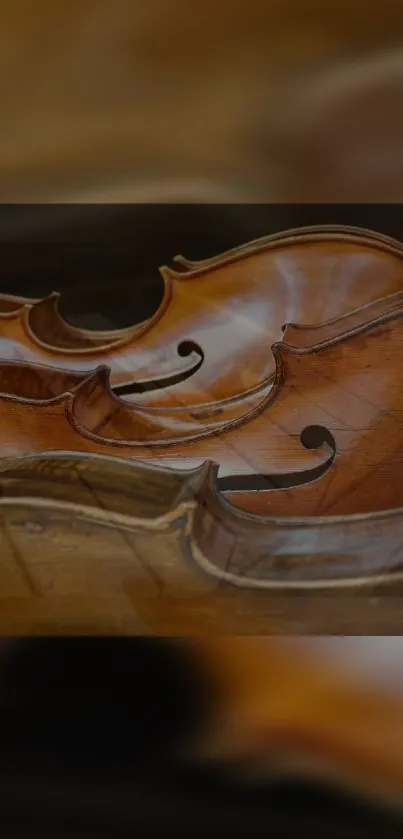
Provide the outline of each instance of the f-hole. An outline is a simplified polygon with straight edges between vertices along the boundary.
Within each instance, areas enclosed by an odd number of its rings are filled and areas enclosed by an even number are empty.
[[[299,438],[305,449],[314,450],[327,443],[331,450],[331,454],[326,462],[315,468],[301,472],[296,472],[279,475],[275,475],[254,473],[228,476],[217,479],[218,489],[222,492],[250,492],[287,489],[304,485],[319,479],[328,471],[334,460],[336,453],[336,443],[332,434],[326,427],[318,425],[311,425],[304,428]]]
[[[178,384],[190,378],[199,370],[203,363],[204,359],[204,353],[201,347],[196,343],[190,340],[181,341],[177,348],[177,353],[180,358],[189,358],[193,353],[196,357],[194,363],[184,370],[178,371],[174,371],[166,376],[159,378],[136,380],[130,382],[113,388],[113,392],[118,396],[125,396],[150,392],[159,389],[163,389]]]

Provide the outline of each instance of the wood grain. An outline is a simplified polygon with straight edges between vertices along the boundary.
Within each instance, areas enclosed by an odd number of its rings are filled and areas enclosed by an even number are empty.
[[[0,425],[3,456],[62,449],[128,457],[178,469],[199,467],[207,459],[219,465],[217,485],[227,496],[217,495],[217,502],[234,517],[234,505],[245,511],[269,517],[283,516],[368,515],[403,507],[400,473],[402,416],[400,389],[395,385],[403,333],[403,292],[397,292],[317,327],[286,327],[282,341],[276,343],[268,354],[276,363],[276,374],[262,382],[260,387],[232,399],[222,399],[198,410],[194,407],[160,407],[129,404],[112,392],[108,368],[80,374],[14,361],[0,363]]]

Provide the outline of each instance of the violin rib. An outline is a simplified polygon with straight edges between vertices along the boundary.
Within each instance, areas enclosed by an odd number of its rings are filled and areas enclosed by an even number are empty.
[[[18,316],[25,307],[35,305],[39,300],[32,298],[28,298],[6,294],[0,294],[0,318],[10,318]]]
[[[2,588],[1,630],[9,632],[13,624],[24,631],[47,618],[52,623],[58,603],[70,621],[93,620],[97,614],[106,629],[115,621],[116,631],[148,631],[170,635],[220,631],[247,634],[292,633],[299,625],[306,632],[320,633],[326,627],[338,633],[356,624],[364,635],[379,621],[391,630],[400,618],[393,607],[398,594],[402,592],[402,509],[372,515],[338,519],[253,521],[217,501],[214,464],[206,462],[198,468],[176,471],[114,457],[62,452],[4,459],[0,463],[0,507],[2,562],[0,573]]]
[[[3,294],[0,295],[0,339],[14,340],[15,333],[19,336],[23,335],[22,346],[31,342],[51,353],[68,352],[79,353],[89,349],[106,349],[125,339],[128,334],[132,338],[139,326],[121,329],[109,330],[95,330],[76,327],[66,321],[62,316],[59,309],[60,294],[54,291],[47,297],[42,299],[26,298]],[[24,353],[22,348],[20,354],[22,358]]]

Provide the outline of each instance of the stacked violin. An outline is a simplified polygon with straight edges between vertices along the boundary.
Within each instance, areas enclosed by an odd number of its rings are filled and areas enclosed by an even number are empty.
[[[0,380],[1,534],[3,559],[0,582],[9,610],[2,611],[0,627],[53,621],[54,614],[90,625],[102,618],[106,631],[138,631],[143,626],[178,632],[190,625],[214,628],[225,610],[230,631],[255,633],[279,631],[385,631],[400,632],[403,546],[403,400],[399,379],[403,341],[403,246],[390,238],[357,228],[315,227],[267,237],[198,263],[177,255],[171,267],[163,267],[164,296],[153,317],[133,327],[105,333],[75,328],[60,317],[57,293],[43,300],[0,296]]]
[[[360,229],[320,227],[281,233],[195,264],[178,255],[172,267],[161,268],[165,296],[152,318],[130,329],[102,332],[73,328],[59,314],[57,293],[42,301],[3,295],[0,299],[0,631],[4,634],[61,634],[72,633],[194,635],[196,654],[221,686],[223,715],[209,745],[217,755],[262,760],[273,754],[310,761],[358,787],[401,800],[403,788],[403,699],[369,695],[346,675],[299,658],[295,650],[275,639],[217,640],[217,634],[400,634],[402,629],[403,559],[403,397],[399,379],[403,346],[403,246],[390,238]]]
[[[11,604],[1,622],[51,616],[59,599],[66,614],[92,621],[88,598],[106,621],[106,629],[139,629],[139,602],[159,603],[152,620],[179,630],[182,621],[213,628],[223,600],[230,601],[230,631],[268,632],[274,624],[288,631],[368,631],[376,626],[399,633],[403,545],[403,401],[399,379],[403,337],[403,246],[390,238],[357,228],[315,227],[267,237],[199,263],[177,256],[172,267],[163,267],[164,296],[152,318],[129,329],[101,332],[75,328],[64,321],[58,310],[58,294],[36,301],[4,295],[0,298],[0,374],[1,484],[2,592]],[[179,612],[169,599],[186,594]],[[48,569],[57,543],[58,568]],[[24,602],[23,616],[11,606],[21,598]]]

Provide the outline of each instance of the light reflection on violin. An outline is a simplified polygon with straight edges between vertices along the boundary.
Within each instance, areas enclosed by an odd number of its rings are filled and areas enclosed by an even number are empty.
[[[395,385],[403,339],[403,291],[369,304],[347,315],[314,327],[286,326],[282,341],[272,346],[276,366],[275,376],[244,396],[198,408],[134,406],[117,397],[109,385],[109,372],[106,366],[85,374],[5,361],[0,366],[0,388],[2,407],[0,418],[1,438],[14,454],[55,449],[116,454],[178,469],[196,467],[208,459],[219,464],[219,485],[232,503],[246,511],[268,515],[304,515],[364,513],[403,505],[403,495],[400,474],[400,452],[403,447],[403,390]]]
[[[142,406],[197,406],[240,397],[254,390],[275,375],[275,363],[269,347],[280,338],[283,323],[323,323],[403,288],[403,246],[390,238],[356,228],[318,227],[289,231],[252,242],[216,257],[193,263],[181,257],[176,258],[176,270],[166,267],[161,269],[165,290],[163,299],[158,309],[148,321],[133,328],[110,333],[76,329],[64,323],[58,312],[56,295],[21,309],[17,315],[5,310],[0,318],[1,354],[4,359],[17,359],[85,373],[103,363],[111,368],[111,384],[117,394]]]

